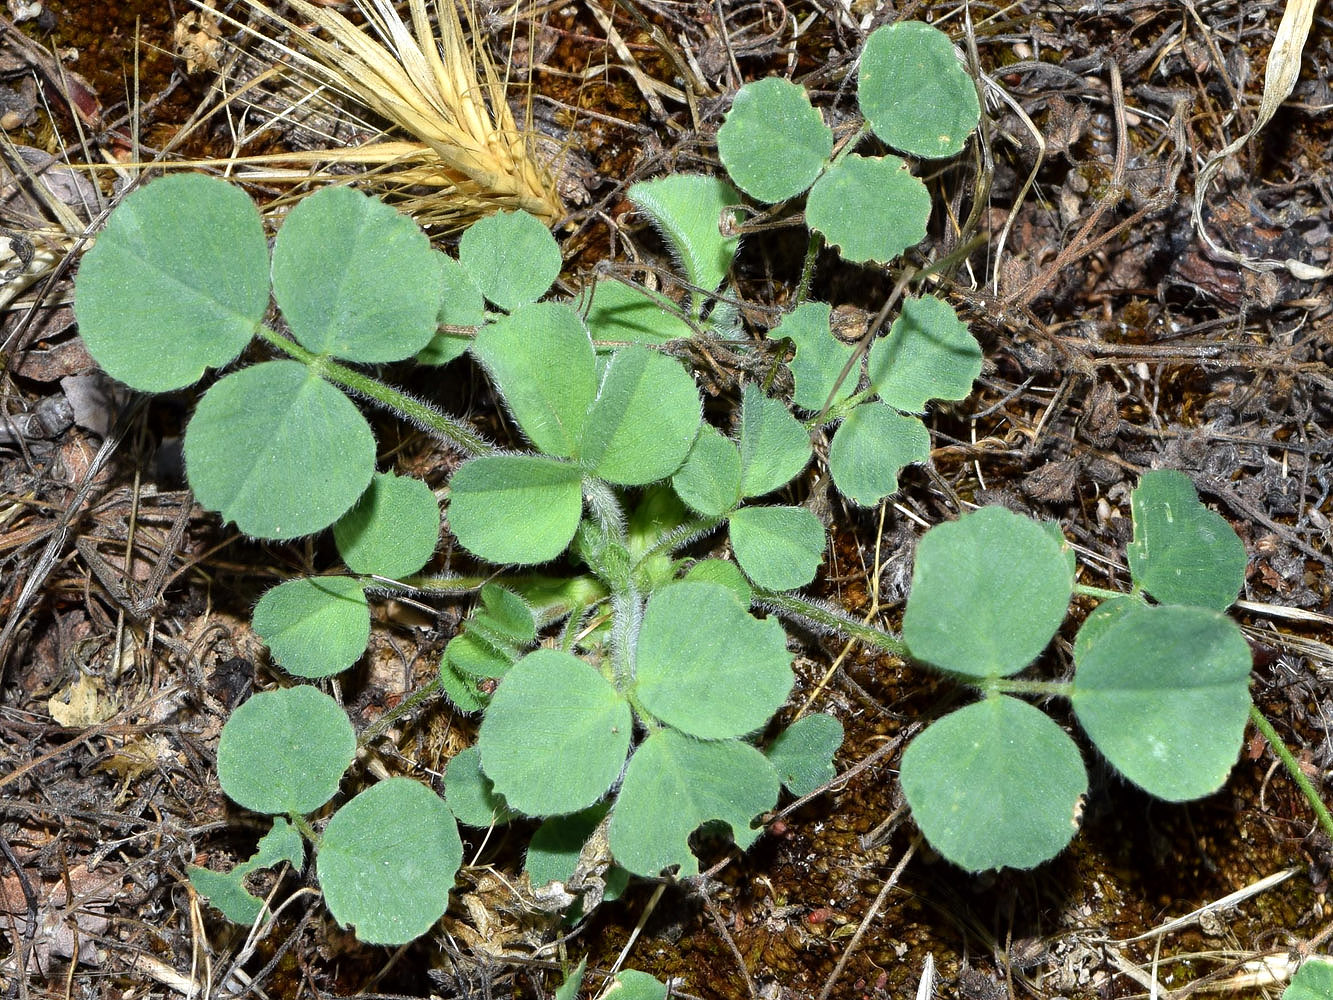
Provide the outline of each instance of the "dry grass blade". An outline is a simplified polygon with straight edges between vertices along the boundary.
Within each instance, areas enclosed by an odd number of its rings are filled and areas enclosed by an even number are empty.
[[[443,189],[440,193],[474,207],[522,208],[551,224],[565,213],[550,172],[535,156],[533,144],[517,125],[505,97],[505,86],[484,53],[471,47],[452,1],[436,0],[433,23],[425,0],[408,0],[409,28],[389,0],[356,0],[368,24],[363,29],[336,11],[301,0],[289,0],[293,11],[323,33],[304,29],[272,11],[259,0],[245,1],[264,21],[287,31],[293,48],[283,47],[294,70],[310,88],[325,88],[348,97],[415,138],[420,143],[372,142],[352,150],[310,151],[299,155],[312,162],[320,159],[382,164],[388,168],[377,173],[375,185],[382,189],[420,183]],[[408,170],[408,176],[396,177],[399,167]],[[428,210],[413,215],[436,215]]]

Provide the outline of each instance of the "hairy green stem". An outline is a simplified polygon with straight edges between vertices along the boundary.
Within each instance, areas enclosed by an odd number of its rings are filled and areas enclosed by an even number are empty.
[[[356,370],[309,351],[294,341],[261,326],[259,336],[270,344],[311,369],[315,374],[355,394],[374,401],[470,456],[486,454],[495,451],[494,447],[465,424],[425,402],[376,380]]]
[[[888,632],[860,622],[833,609],[789,594],[757,590],[754,599],[761,606],[820,629],[861,641],[895,655],[906,658],[909,654],[906,646],[901,639]]]
[[[409,694],[395,707],[385,711],[382,715],[363,730],[358,739],[358,747],[365,747],[370,745],[397,722],[442,691],[442,681],[437,674],[431,681]]]
[[[1123,592],[1082,584],[1075,584],[1073,589],[1075,594],[1105,600],[1120,598],[1131,596]]]
[[[808,297],[819,252],[823,244],[823,237],[817,232],[812,231],[810,237],[793,303],[793,309],[805,302]]]
[[[980,679],[951,673],[950,676],[977,687],[982,691],[988,693],[992,692],[1008,694],[1031,694],[1049,696],[1070,697],[1074,688],[1073,683],[1058,681],[1046,681],[999,677]]]
[[[1253,702],[1250,707],[1250,718],[1255,726],[1265,738],[1315,813],[1320,825],[1329,837],[1333,839],[1333,816],[1321,798],[1318,792],[1274,727]]]

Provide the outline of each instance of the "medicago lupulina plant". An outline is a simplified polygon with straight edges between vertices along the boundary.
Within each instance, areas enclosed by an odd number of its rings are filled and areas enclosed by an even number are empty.
[[[402,943],[426,932],[444,911],[463,853],[458,829],[538,817],[527,870],[556,906],[590,909],[632,876],[698,872],[689,837],[703,825],[722,823],[743,849],[784,786],[799,796],[828,783],[842,728],[828,715],[802,717],[759,749],[759,740],[794,684],[787,634],[772,613],[855,637],[946,672],[980,691],[981,699],[929,726],[904,752],[901,781],[923,834],[946,856],[966,868],[1029,867],[1057,853],[1073,835],[1086,777],[1072,738],[1019,695],[1065,695],[1092,742],[1125,776],[1167,799],[1214,791],[1237,756],[1247,703],[1245,642],[1222,612],[1236,596],[1245,552],[1179,475],[1150,474],[1135,492],[1134,593],[1118,597],[1074,585],[1075,560],[1056,527],[987,508],[929,530],[922,540],[901,638],[795,594],[817,576],[826,528],[810,510],[782,499],[813,458],[811,435],[834,428],[827,459],[833,482],[850,501],[869,507],[897,489],[901,467],[929,459],[922,413],[930,399],[963,399],[980,369],[981,349],[944,299],[912,296],[863,359],[831,334],[829,305],[802,301],[751,346],[758,370],[787,363],[796,389],[791,400],[767,394],[762,377],[737,391],[732,415],[705,420],[699,389],[672,342],[705,343],[736,328],[736,312],[716,300],[739,244],[733,225],[747,195],[770,204],[804,196],[807,224],[851,261],[887,263],[923,237],[931,200],[898,156],[833,152],[833,137],[799,86],[769,79],[743,88],[718,138],[732,180],[683,174],[635,185],[629,196],[661,232],[690,290],[682,305],[633,285],[603,280],[584,301],[546,300],[562,264],[557,242],[535,218],[519,213],[487,217],[463,234],[456,259],[434,250],[412,221],[347,188],[322,189],[291,210],[269,250],[258,211],[240,190],[201,175],[158,179],[123,200],[80,268],[75,307],[87,347],[110,375],[143,392],[168,392],[196,384],[209,368],[232,368],[203,393],[185,435],[186,474],[199,502],[257,539],[288,540],[330,528],[346,571],[282,582],[260,598],[253,622],[277,666],[296,678],[326,678],[356,663],[371,636],[370,596],[409,590],[420,598],[475,596],[474,610],[443,653],[438,682],[409,704],[441,689],[459,711],[483,714],[477,743],[449,761],[444,798],[410,778],[382,779],[329,813],[359,744],[345,711],[323,691],[301,684],[255,694],[225,724],[217,756],[221,787],[241,806],[277,817],[253,859],[228,874],[193,869],[192,880],[233,920],[254,921],[263,906],[242,881],[254,868],[304,863],[306,841],[316,848],[315,872],[333,916],[370,943]],[[903,23],[871,34],[862,58],[858,96],[871,136],[918,159],[955,154],[978,123],[976,92],[941,33]],[[448,533],[488,571],[468,578],[421,575],[440,542],[441,507],[428,484],[376,469],[375,438],[355,399],[384,407],[466,456],[446,484]],[[367,375],[364,365],[446,363],[468,352],[493,384],[528,449],[504,452],[437,407]],[[1080,630],[1073,682],[1016,678],[1052,639],[1077,591],[1107,598]],[[272,300],[283,322],[264,325]]]

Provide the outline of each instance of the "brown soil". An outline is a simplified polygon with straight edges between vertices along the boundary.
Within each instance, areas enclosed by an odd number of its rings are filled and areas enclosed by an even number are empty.
[[[1086,583],[1123,586],[1129,488],[1146,468],[1182,468],[1242,536],[1252,561],[1239,615],[1255,647],[1254,696],[1320,788],[1333,765],[1329,545],[1333,322],[1324,283],[1245,271],[1209,255],[1189,223],[1197,165],[1251,122],[1281,8],[1275,4],[1134,2],[971,6],[979,65],[1009,98],[988,104],[990,160],[971,154],[930,178],[943,206],[920,258],[946,254],[983,178],[991,185],[979,226],[990,238],[945,287],[985,348],[988,366],[971,399],[933,413],[934,470],[913,470],[882,518],[834,503],[835,531],[821,592],[857,615],[870,613],[895,628],[918,535],[966,502],[998,502],[1059,522],[1081,551]],[[186,864],[229,865],[251,853],[261,827],[221,796],[212,763],[226,711],[274,678],[247,618],[267,585],[333,558],[326,544],[262,545],[233,537],[182,491],[177,447],[190,398],[156,398],[140,409],[67,380],[93,373],[68,309],[71,267],[58,267],[3,313],[5,422],[0,423],[0,931],[0,985],[8,996],[164,997],[203,987],[277,997],[550,995],[560,978],[558,955],[535,952],[562,929],[535,924],[508,887],[522,863],[523,827],[472,844],[454,906],[437,933],[399,952],[361,946],[305,894],[254,949],[188,888]],[[1293,957],[1319,949],[1327,933],[1330,844],[1262,738],[1254,736],[1221,793],[1179,806],[1144,797],[1087,754],[1094,784],[1081,833],[1064,856],[1031,872],[968,877],[916,845],[894,778],[898,749],[957,693],[919,669],[852,647],[814,703],[842,720],[849,736],[836,761],[846,780],[775,821],[747,855],[702,843],[711,876],[676,886],[637,885],[572,931],[563,953],[602,973],[643,921],[626,965],[672,980],[678,995],[717,998],[914,997],[928,965],[939,997],[1279,996]],[[671,170],[716,170],[712,138],[736,85],[774,72],[802,79],[835,127],[851,121],[853,60],[866,27],[905,16],[930,19],[963,38],[959,3],[904,3],[896,12],[863,2],[667,4],[617,5],[612,22],[645,79],[683,87],[675,59],[687,53],[698,77],[689,102],[638,86],[588,4],[477,7],[492,52],[532,88],[538,121],[577,153],[564,239],[570,288],[629,241],[651,255],[657,244],[628,214],[627,184]],[[136,36],[141,146],[191,156],[227,156],[229,124],[216,113],[179,135],[218,77],[212,67],[188,75],[172,44],[185,4],[49,0],[39,17],[0,33],[0,90],[11,142],[79,162],[132,159]],[[1333,235],[1327,114],[1333,34],[1316,20],[1293,98],[1212,185],[1204,217],[1217,240],[1243,253],[1328,266]],[[364,726],[429,677],[461,609],[431,618],[386,608],[367,664],[339,685],[354,721]],[[389,769],[431,779],[473,731],[438,703],[403,726],[378,756]],[[734,278],[746,308],[782,307],[802,249],[779,236],[751,236]],[[873,312],[886,289],[830,257],[820,264],[818,296]],[[379,441],[403,468],[439,483],[448,466],[420,435],[384,425]],[[843,651],[842,643],[808,637],[797,663],[799,705]],[[1176,929],[1163,925],[1272,875],[1288,879]],[[1,226],[32,235],[43,211],[7,196]],[[462,413],[479,390],[464,370],[450,387]],[[292,141],[277,130],[257,134],[251,153]],[[726,392],[736,383],[724,364],[701,375]],[[286,875],[278,900],[313,881]]]

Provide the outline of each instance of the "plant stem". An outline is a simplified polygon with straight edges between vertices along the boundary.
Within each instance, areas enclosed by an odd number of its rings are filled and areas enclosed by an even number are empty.
[[[351,392],[376,402],[470,456],[486,454],[496,449],[462,422],[426,403],[327,357],[309,351],[291,339],[281,336],[265,327],[260,327],[259,336],[274,347],[307,366],[317,375]]]
[[[1122,592],[1093,586],[1075,583],[1074,588],[1074,593],[1103,600],[1106,600],[1131,596]]]
[[[868,624],[863,624],[832,609],[790,594],[756,590],[755,600],[761,606],[818,628],[861,641],[895,655],[905,658],[909,656],[907,648],[900,638]]]
[[[1314,786],[1274,727],[1253,702],[1250,707],[1250,718],[1255,726],[1265,738],[1315,813],[1320,825],[1329,837],[1333,839],[1333,817]]]
[[[987,678],[978,683],[977,678],[970,678],[965,675],[950,674],[961,681],[977,686],[979,690],[988,693],[992,692],[1010,694],[1030,694],[1069,697],[1075,686],[1070,682],[1029,680],[1010,678]]]
[[[377,719],[365,728],[358,738],[358,747],[368,747],[399,720],[409,714],[422,704],[442,691],[442,682],[437,674],[432,680],[407,696],[395,707],[386,711]]]
[[[800,278],[794,298],[793,309],[803,303],[808,297],[819,252],[823,244],[823,237],[817,232],[812,231],[809,240]]]

